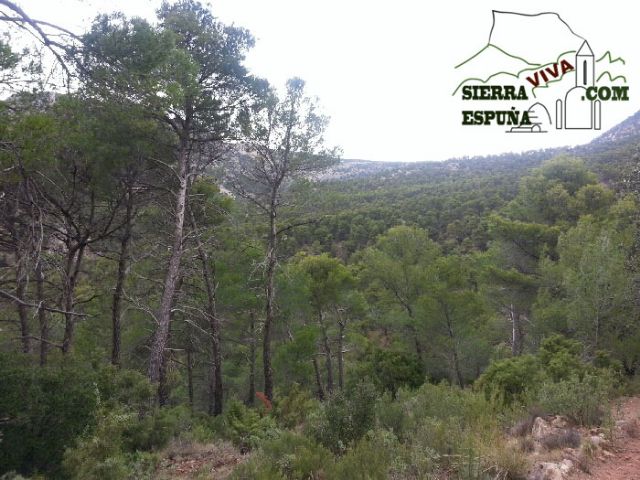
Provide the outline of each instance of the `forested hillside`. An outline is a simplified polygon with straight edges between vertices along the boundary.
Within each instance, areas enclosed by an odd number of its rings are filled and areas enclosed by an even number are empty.
[[[213,478],[258,479],[533,479],[532,450],[546,461],[570,446],[586,472],[600,445],[589,432],[611,433],[615,426],[608,407],[611,398],[640,390],[639,202],[640,113],[585,146],[435,162],[374,164],[339,159],[339,149],[323,141],[328,121],[318,101],[306,95],[304,80],[294,77],[281,89],[250,73],[242,62],[255,41],[248,30],[221,23],[203,4],[190,0],[160,4],[155,21],[106,13],[75,34],[31,16],[12,1],[0,0],[0,23],[7,31],[0,45],[0,478],[72,479]],[[562,418],[564,427],[532,437],[532,426],[545,418]],[[40,47],[23,50],[20,34],[29,31]]]

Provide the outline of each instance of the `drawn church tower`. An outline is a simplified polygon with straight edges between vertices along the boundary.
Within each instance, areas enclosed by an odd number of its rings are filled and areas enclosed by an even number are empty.
[[[575,86],[566,92],[563,109],[563,100],[558,99],[556,103],[556,128],[575,129],[600,129],[600,124],[601,108],[599,100],[593,101],[588,100],[586,95],[588,87],[595,86],[595,64],[594,55],[586,39],[576,54],[575,81]]]

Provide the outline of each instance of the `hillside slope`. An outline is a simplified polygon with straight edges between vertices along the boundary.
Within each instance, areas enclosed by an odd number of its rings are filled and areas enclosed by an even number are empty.
[[[402,223],[413,224],[428,229],[432,237],[451,248],[471,249],[484,248],[487,242],[485,219],[487,214],[501,208],[515,196],[521,177],[551,158],[563,154],[578,156],[606,183],[621,191],[633,188],[640,182],[636,166],[640,157],[640,111],[588,144],[572,148],[566,147],[481,157],[456,158],[440,162],[370,162],[362,160],[345,160],[314,182],[309,204],[313,205],[313,213],[325,218],[318,226],[301,228],[295,235],[296,246],[319,244],[319,249],[332,249],[334,254],[345,257],[351,252],[368,243],[391,226]]]

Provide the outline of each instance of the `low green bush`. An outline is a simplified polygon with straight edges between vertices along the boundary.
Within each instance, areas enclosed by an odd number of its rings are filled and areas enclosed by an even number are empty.
[[[0,426],[0,434],[3,446],[0,450],[0,475],[13,470],[24,475],[32,475],[39,472],[55,478],[61,475],[61,463],[65,449],[73,445],[77,436],[86,431],[90,431],[95,424],[96,412],[99,400],[98,390],[92,372],[72,364],[42,368],[35,368],[30,365],[23,365],[3,356],[0,359],[0,415],[2,419]]]
[[[290,432],[285,432],[276,439],[264,441],[260,449],[249,462],[242,465],[235,470],[231,478],[237,480],[259,479],[270,480],[274,479],[301,480],[315,478],[333,478],[327,476],[333,465],[334,461],[333,455],[328,450],[307,437]]]
[[[301,388],[299,384],[294,383],[286,396],[278,399],[274,407],[274,414],[278,422],[282,427],[291,429],[299,425],[303,424],[311,412],[319,407],[318,401],[311,397],[308,390]]]
[[[227,437],[243,451],[247,451],[256,448],[263,440],[276,438],[280,432],[273,417],[268,415],[262,416],[254,409],[248,407],[238,401],[234,401],[230,403],[224,416],[225,433]]]
[[[336,453],[344,452],[349,445],[357,441],[368,431],[374,427],[375,421],[375,404],[379,393],[371,382],[365,380],[352,386],[344,392],[339,392],[335,394],[310,418],[307,430],[311,436],[324,446]]]
[[[138,423],[137,414],[124,412],[110,412],[101,417],[95,430],[92,434],[81,437],[73,448],[69,448],[65,451],[63,464],[65,472],[71,479],[86,480],[92,480],[151,479],[153,471],[158,461],[157,456],[147,452],[136,452],[128,451],[125,444],[126,439],[125,432],[134,424]]]
[[[488,398],[493,397],[498,397],[507,405],[513,404],[514,402],[523,400],[528,388],[537,383],[543,374],[539,359],[532,355],[522,355],[522,356],[500,360],[492,362],[476,382],[476,387],[483,391]]]
[[[575,376],[559,382],[544,382],[537,391],[534,402],[545,412],[549,414],[563,415],[568,417],[578,424],[586,426],[599,425],[603,422],[606,412],[606,406],[613,390],[613,376],[604,371],[588,372],[581,377]]]

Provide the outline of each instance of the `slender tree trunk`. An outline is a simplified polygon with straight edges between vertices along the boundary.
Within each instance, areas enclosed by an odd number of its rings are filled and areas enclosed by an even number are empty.
[[[66,355],[71,351],[73,344],[75,329],[76,318],[72,313],[75,303],[75,290],[82,263],[86,245],[83,241],[74,248],[70,249],[67,255],[64,272],[65,276],[64,280],[62,300],[62,308],[65,312],[65,327],[62,345],[62,353]]]
[[[523,339],[523,335],[521,321],[521,315],[516,309],[513,304],[509,304],[509,315],[512,328],[512,356],[519,356],[522,352]]]
[[[35,269],[36,285],[36,293],[38,305],[37,315],[38,315],[40,334],[40,366],[46,365],[49,346],[48,342],[49,336],[49,328],[47,311],[44,308],[45,304],[44,291],[44,274],[42,266],[42,260],[38,259]]]
[[[319,400],[324,400],[325,394],[322,381],[319,367],[316,355],[313,355],[312,360],[314,368],[316,382],[317,390],[317,395]]]
[[[30,353],[31,349],[31,345],[28,308],[25,304],[27,291],[28,279],[28,255],[26,251],[25,238],[25,228],[22,227],[19,220],[23,215],[20,207],[22,199],[22,192],[26,191],[27,182],[24,179],[17,187],[14,193],[11,216],[12,220],[9,227],[9,231],[13,240],[15,260],[15,295],[19,301],[16,302],[20,331],[20,335],[21,349],[23,353]]]
[[[346,325],[345,321],[341,318],[338,322],[339,329],[338,340],[338,379],[339,389],[343,391],[344,385],[344,334]]]
[[[424,350],[419,338],[418,331],[413,323],[409,323],[408,327],[414,341],[414,345],[416,352],[418,358],[421,363],[423,362],[423,356]],[[402,302],[403,305],[411,322],[415,321],[414,320],[414,315],[413,310],[408,303]]]
[[[26,295],[28,280],[26,269],[26,257],[21,253],[21,257],[17,258],[16,271],[16,297],[21,301],[17,303],[17,308],[19,319],[21,335],[22,352],[27,354],[31,352],[31,348],[28,306],[23,302],[26,302]]]
[[[249,348],[250,346],[249,355],[249,376],[248,389],[246,403],[247,405],[252,406],[255,401],[256,390],[255,381],[256,368],[257,350],[255,331],[255,315],[253,311],[250,311],[250,341]]]
[[[164,406],[168,404],[169,397],[170,393],[168,384],[167,379],[168,381],[168,371],[171,353],[169,350],[164,350],[163,358],[161,360],[160,370],[159,374],[158,385],[158,402],[160,406]]]
[[[275,196],[272,200],[270,214],[270,224],[268,238],[267,267],[266,272],[266,296],[265,319],[263,334],[263,359],[265,396],[271,401],[273,400],[273,374],[271,356],[271,331],[275,315],[275,299],[276,295],[275,282],[275,278],[277,263],[277,231],[275,201]]]
[[[222,358],[220,340],[220,322],[217,313],[215,274],[211,269],[208,256],[200,239],[197,226],[193,212],[190,211],[191,222],[193,228],[196,233],[196,240],[198,255],[201,262],[207,295],[208,305],[207,318],[208,318],[211,335],[212,365],[211,374],[210,404],[209,413],[213,415],[220,415],[223,410],[223,401]]]
[[[318,311],[318,321],[322,331],[323,347],[325,354],[325,363],[327,371],[327,391],[330,396],[333,392],[334,385],[333,374],[333,370],[331,348],[326,328],[324,324],[323,316],[322,311]]]
[[[120,242],[120,248],[118,264],[117,278],[113,296],[112,309],[112,348],[111,363],[116,366],[120,366],[121,362],[121,334],[122,304],[125,280],[127,275],[129,260],[129,247],[131,238],[133,209],[133,196],[130,186],[126,195],[126,213],[124,229]]]
[[[178,169],[179,187],[176,198],[173,239],[172,249],[164,282],[160,306],[157,316],[157,326],[152,341],[148,372],[148,376],[152,383],[156,384],[160,382],[163,359],[168,342],[173,302],[177,282],[179,277],[183,245],[183,236],[188,186],[189,164],[189,156],[188,139],[183,136],[178,157]]]
[[[410,329],[414,339],[414,345],[417,357],[421,363],[423,362],[423,358],[424,350],[422,344],[419,339],[417,330],[414,325],[410,325]]]
[[[443,305],[443,308],[447,325],[447,333],[449,337],[451,344],[451,351],[454,369],[455,374],[459,385],[462,389],[464,386],[464,381],[461,370],[459,359],[458,350],[456,344],[456,340],[454,332],[447,305]]]
[[[193,358],[191,347],[189,346],[186,351],[187,357],[187,369],[188,391],[188,396],[190,409],[193,410],[194,402],[193,374]]]

